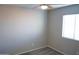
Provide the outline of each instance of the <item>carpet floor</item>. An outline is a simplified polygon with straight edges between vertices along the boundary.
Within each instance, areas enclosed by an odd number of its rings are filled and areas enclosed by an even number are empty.
[[[22,55],[64,55],[48,47],[45,48],[43,48],[36,50],[25,53],[21,54]]]

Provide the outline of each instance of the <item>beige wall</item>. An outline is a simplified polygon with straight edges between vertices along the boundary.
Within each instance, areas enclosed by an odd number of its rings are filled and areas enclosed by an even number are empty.
[[[46,30],[47,18],[46,11],[39,10],[35,10],[23,8],[16,7],[7,5],[6,6],[0,5],[0,33],[1,31],[0,35],[1,33],[0,42],[0,53],[3,54],[14,54],[26,51],[30,51],[29,50],[45,46],[47,43],[46,34]]]
[[[61,51],[62,52],[64,52],[64,54],[77,54],[77,51],[79,55],[79,41],[74,40],[65,38],[62,38],[62,19],[63,15],[68,14],[79,14],[79,5],[73,5],[71,6],[65,7],[53,10],[48,11],[48,15],[49,25],[49,37],[48,41],[50,41],[48,43],[50,46],[55,48]]]

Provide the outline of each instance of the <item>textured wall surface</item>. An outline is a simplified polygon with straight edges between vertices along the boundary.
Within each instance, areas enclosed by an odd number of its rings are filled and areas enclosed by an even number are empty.
[[[70,14],[79,14],[79,5],[73,5],[71,6],[65,7],[53,10],[49,11],[48,12],[49,28],[49,40],[48,38],[49,43],[48,44],[53,47],[65,53],[66,54],[77,54],[75,53],[79,52],[79,47],[78,49],[79,45],[78,47],[79,43],[79,41],[74,40],[65,38],[62,38],[62,21],[63,15]]]
[[[45,33],[46,29],[47,19],[46,11],[39,10],[35,10],[23,8],[18,7],[14,6],[4,5],[0,5],[0,35],[1,33],[0,38],[0,54],[15,54],[20,53],[25,51],[29,51],[29,50],[45,46],[47,43],[46,37],[45,37],[46,35],[46,31]]]

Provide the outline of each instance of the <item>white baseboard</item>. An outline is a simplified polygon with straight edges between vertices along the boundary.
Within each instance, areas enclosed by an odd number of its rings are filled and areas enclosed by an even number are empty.
[[[8,54],[4,53],[5,54],[1,53],[3,54],[0,54],[1,55],[9,55],[11,54],[6,53]]]
[[[48,47],[54,50],[59,52],[60,53],[64,55],[68,55],[63,52],[49,45],[46,47]]]
[[[14,55],[19,55],[25,53],[36,50],[47,47],[48,46],[45,46],[41,47],[29,50],[30,51],[24,51],[16,54]]]
[[[43,48],[48,47],[54,50],[59,52],[60,53],[64,55],[68,55],[63,52],[49,45],[47,45],[45,46],[33,49],[28,51],[24,51],[16,54],[14,55],[19,55],[25,53],[36,50]]]

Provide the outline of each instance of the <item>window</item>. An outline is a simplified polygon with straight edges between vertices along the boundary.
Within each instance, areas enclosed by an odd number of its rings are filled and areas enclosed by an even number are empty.
[[[79,14],[73,14],[71,15],[65,15],[64,14],[63,19],[62,32],[62,37],[68,38],[72,39],[79,40]]]

